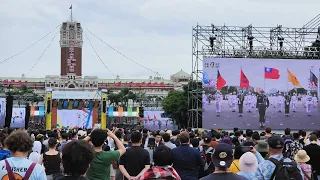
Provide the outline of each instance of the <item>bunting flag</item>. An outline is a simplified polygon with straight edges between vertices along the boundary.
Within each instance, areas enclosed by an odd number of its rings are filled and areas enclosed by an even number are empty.
[[[216,84],[217,90],[221,90],[223,86],[224,87],[226,83],[226,82],[221,75],[219,71],[218,69],[217,80]]]
[[[240,77],[240,87],[243,88],[249,88],[250,84],[248,79],[245,75],[242,69],[241,68]]]
[[[310,72],[310,81],[311,87],[317,87],[318,85],[318,79],[315,74],[311,71]]]
[[[30,116],[34,116],[35,108],[35,106],[31,106],[30,109]]]
[[[288,72],[288,82],[291,82],[293,86],[297,86],[301,87],[301,86],[298,80],[294,74],[289,70],[287,70]]]
[[[128,107],[127,114],[128,117],[132,117],[132,107]]]
[[[118,109],[118,117],[123,117],[123,107],[119,106]]]
[[[68,109],[68,110],[72,110],[73,108],[73,100],[69,100]]]
[[[137,107],[136,110],[136,117],[139,117],[139,107]]]
[[[45,106],[39,106],[39,115],[40,117],[44,117],[45,113]]]
[[[113,106],[109,106],[108,109],[108,117],[112,118],[113,117],[113,113],[114,109]]]

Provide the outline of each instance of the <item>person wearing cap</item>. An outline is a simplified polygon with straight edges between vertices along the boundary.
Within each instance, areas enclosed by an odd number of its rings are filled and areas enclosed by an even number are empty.
[[[210,147],[210,144],[212,140],[210,136],[207,136],[203,138],[203,140],[204,144],[201,146],[199,148],[200,153],[201,153],[206,156],[206,160],[207,160],[205,163],[205,167],[200,169],[200,173],[199,171],[200,176],[198,177],[203,177],[213,172],[214,171],[214,167],[211,156],[212,156],[214,149],[215,148]]]
[[[257,144],[255,146],[256,151],[260,153],[263,158],[266,159],[268,154],[268,145],[266,141],[264,140],[259,140]]]
[[[258,95],[256,105],[257,110],[258,108],[259,114],[259,119],[260,127],[264,127],[265,125],[266,118],[265,120],[266,109],[269,107],[269,101],[268,97],[264,94],[264,91],[260,91],[262,92]]]
[[[251,152],[246,152],[240,157],[239,164],[241,171],[238,173],[237,174],[244,177],[249,180],[254,179],[255,175],[255,172],[258,166],[258,161],[255,155]]]
[[[190,137],[188,132],[181,132],[179,136],[180,143],[181,143],[179,147],[173,149],[174,155],[173,167],[178,173],[183,180],[198,180],[199,172],[199,168],[203,168],[205,164],[204,160],[201,158],[200,153],[197,149],[190,147]]]
[[[204,177],[199,180],[213,180],[211,179],[218,180],[226,180],[224,179],[233,180],[245,180],[245,178],[239,175],[233,173],[229,171],[229,168],[232,163],[233,159],[233,150],[231,145],[223,143],[219,143],[215,148],[212,159],[215,166],[215,171],[207,176]]]
[[[298,154],[295,154],[294,159],[300,166],[302,171],[303,171],[304,175],[304,179],[309,180],[307,179],[311,179],[312,169],[311,165],[306,163],[310,160],[310,157],[308,156],[306,151],[304,150],[300,150],[296,153]]]
[[[268,144],[268,146],[269,160],[263,160],[263,159],[260,154],[255,151],[255,148],[253,151],[257,158],[259,163],[258,167],[255,173],[256,180],[257,179],[269,180],[271,179],[273,174],[276,169],[276,165],[270,160],[272,158],[278,161],[284,160],[282,161],[285,162],[291,162],[293,161],[289,158],[284,158],[283,154],[282,153],[284,147],[284,143],[283,139],[279,136],[272,136],[267,140]],[[297,164],[297,168],[298,168],[302,177],[303,177],[303,173],[299,164]]]

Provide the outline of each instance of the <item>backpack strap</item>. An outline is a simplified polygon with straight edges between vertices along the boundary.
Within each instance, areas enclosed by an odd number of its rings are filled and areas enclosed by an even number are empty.
[[[305,172],[303,168],[301,168],[302,172],[303,172],[304,176],[306,176],[308,180],[311,180],[311,177],[308,176],[306,172]],[[311,173],[312,175],[312,172]]]
[[[13,173],[11,169],[11,167],[8,162],[9,161],[5,160],[6,169],[9,177],[9,180],[15,180],[14,174]]]
[[[205,151],[205,154],[212,153],[210,151],[214,150],[212,149],[214,148],[210,147]]]
[[[273,158],[269,158],[270,161],[276,165],[275,170],[274,170],[272,175],[270,179],[271,180],[273,180],[276,174],[279,170],[280,167],[283,162],[284,158],[282,158],[279,162],[277,159]]]
[[[36,165],[37,164],[33,162],[30,166],[26,172],[24,177],[23,180],[28,180],[32,173]]]
[[[199,149],[200,152],[203,152],[203,146],[200,146]]]
[[[238,170],[239,172],[240,170],[238,166],[237,166],[235,162],[232,162]]]

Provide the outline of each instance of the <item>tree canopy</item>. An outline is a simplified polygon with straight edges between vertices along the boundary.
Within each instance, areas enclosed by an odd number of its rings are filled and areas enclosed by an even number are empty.
[[[184,91],[180,91],[174,90],[169,92],[167,97],[163,100],[162,106],[165,113],[172,115],[173,119],[174,120],[176,124],[181,124],[185,120],[188,118],[188,100],[186,96]]]

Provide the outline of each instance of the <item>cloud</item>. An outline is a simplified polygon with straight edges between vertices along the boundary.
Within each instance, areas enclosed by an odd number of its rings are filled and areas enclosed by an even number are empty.
[[[0,62],[23,49],[50,31],[57,25],[68,19],[70,15],[69,7],[72,3],[74,19],[81,22],[84,30],[88,35],[100,57],[113,72],[123,78],[146,78],[153,73],[133,63],[112,50],[89,33],[86,28],[127,56],[167,78],[181,69],[189,73],[191,72],[191,28],[198,23],[202,25],[225,25],[246,26],[252,23],[255,26],[275,26],[279,24],[291,27],[301,27],[315,16],[320,2],[313,0],[306,2],[295,0],[270,0],[266,1],[244,0],[240,1],[236,0],[223,1],[201,0],[134,0],[102,1],[84,0],[80,1],[68,0],[63,1],[49,0],[14,0],[1,2],[0,11],[0,33],[1,45]],[[0,76],[18,76],[29,71],[34,63],[49,43],[54,34],[52,34],[24,53],[0,65]],[[47,75],[60,75],[60,60],[59,35],[50,48],[28,76],[33,77],[43,77]],[[100,61],[89,45],[88,41],[84,37],[83,54],[83,75],[97,75],[102,78],[113,78]]]

